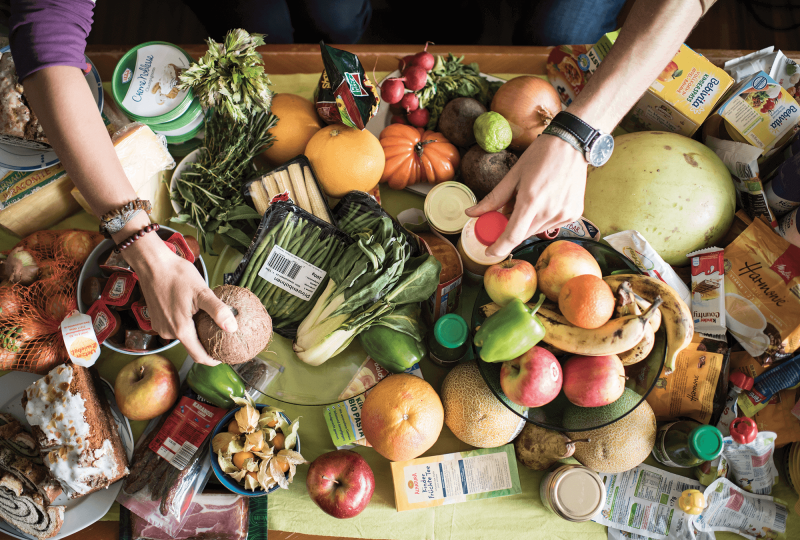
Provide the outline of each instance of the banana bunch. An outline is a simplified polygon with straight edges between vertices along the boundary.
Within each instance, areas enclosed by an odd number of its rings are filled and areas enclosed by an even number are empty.
[[[655,334],[663,322],[667,338],[667,357],[665,365],[667,373],[673,372],[678,353],[690,344],[693,334],[693,323],[691,312],[673,289],[658,280],[642,275],[627,274],[603,277],[604,281],[616,292],[616,316],[598,329],[583,329],[571,324],[558,310],[554,304],[544,304],[536,314],[546,329],[543,346],[555,354],[568,353],[589,356],[617,354],[625,366],[641,361],[649,355],[655,343]],[[500,309],[493,303],[481,307],[482,314],[487,318]]]

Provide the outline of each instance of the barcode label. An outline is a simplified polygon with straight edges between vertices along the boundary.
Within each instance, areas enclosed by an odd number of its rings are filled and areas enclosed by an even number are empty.
[[[173,440],[168,438],[159,449],[157,454],[179,470],[182,470],[186,468],[194,453],[198,451],[198,447],[186,441],[183,445],[179,445]]]
[[[324,271],[278,246],[274,246],[258,274],[263,279],[279,287],[293,295],[306,301],[310,300],[319,286],[327,275]]]
[[[776,509],[776,514],[774,524],[778,532],[781,533],[785,532],[786,528],[786,523],[788,512],[787,508],[780,505],[778,505]]]

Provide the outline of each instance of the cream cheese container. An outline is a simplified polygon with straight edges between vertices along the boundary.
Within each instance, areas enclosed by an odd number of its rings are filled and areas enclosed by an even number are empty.
[[[189,67],[193,60],[188,54],[180,48],[167,42],[154,41],[144,43],[133,48],[124,55],[115,68],[112,80],[112,93],[115,101],[129,117],[148,125],[161,124],[174,120],[186,113],[195,101],[191,90],[178,90],[179,75]],[[195,116],[190,116],[188,120],[193,120]]]

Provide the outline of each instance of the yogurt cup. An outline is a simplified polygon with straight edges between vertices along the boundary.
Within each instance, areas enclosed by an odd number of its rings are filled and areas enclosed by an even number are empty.
[[[174,120],[187,112],[195,98],[191,90],[178,90],[179,77],[181,72],[188,69],[193,60],[184,50],[168,42],[154,41],[144,43],[133,48],[124,55],[115,68],[112,80],[112,93],[115,101],[127,116],[148,125],[161,124]]]

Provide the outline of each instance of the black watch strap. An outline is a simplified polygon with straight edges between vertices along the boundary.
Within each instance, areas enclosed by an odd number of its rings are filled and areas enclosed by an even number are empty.
[[[584,147],[593,139],[597,131],[588,124],[576,116],[566,111],[561,111],[551,120],[550,125],[554,125],[566,131],[579,140]]]

